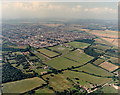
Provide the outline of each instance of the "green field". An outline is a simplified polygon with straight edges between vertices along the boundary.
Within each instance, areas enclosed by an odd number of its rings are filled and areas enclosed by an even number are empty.
[[[50,94],[53,95],[54,91],[53,91],[49,89],[44,87],[45,88],[41,88],[35,91],[35,93],[45,93],[43,94],[50,93],[48,94],[52,93]]]
[[[62,75],[63,75],[70,78],[70,79],[79,78],[81,80],[93,83],[94,84],[103,84],[110,81],[111,79],[112,81],[112,78],[108,78],[98,77],[91,75],[79,72],[71,71],[64,71]]]
[[[49,86],[53,87],[53,89],[55,89],[57,91],[63,91],[69,89],[67,88],[72,88],[73,86],[72,87],[72,82],[71,82],[67,80],[66,81],[66,77],[58,74],[59,75],[55,75],[55,76],[50,78],[49,81]]]
[[[36,50],[35,54],[33,51],[32,53],[36,55],[36,56],[42,60],[45,60],[43,61],[48,60],[38,52]]]
[[[50,60],[46,61],[45,64],[46,64],[57,69],[65,69],[69,67],[83,65],[80,63],[78,63],[70,60],[63,57],[57,57],[57,58]]]
[[[99,65],[106,60],[100,58],[98,59],[93,62],[95,65]]]
[[[46,49],[42,48],[43,49],[38,49],[38,51],[46,55],[47,56],[51,57],[55,57],[55,56],[59,55],[59,54]]]
[[[78,50],[76,50],[68,54],[64,55],[64,57],[66,57],[70,59],[74,60],[80,63],[80,64],[84,64],[94,58],[84,53],[83,51],[81,52]]]
[[[54,50],[63,54],[69,53],[68,52],[72,49],[68,48],[65,48],[67,47],[63,46],[57,45],[59,46],[49,47],[47,47],[53,51],[54,51]]]
[[[76,68],[75,70],[88,72],[88,73],[102,76],[112,76],[112,74],[103,69],[100,68],[93,65],[89,63],[89,64],[86,65],[79,68]]]
[[[91,44],[80,42],[71,42],[69,43],[65,43],[68,44],[73,47],[76,48],[84,49],[85,48]]]
[[[28,60],[34,60],[39,59],[35,56],[32,56],[28,55],[26,56],[30,59]]]
[[[116,95],[115,93],[119,93],[117,92],[119,91],[114,88],[110,86],[105,86],[102,88],[98,89],[98,90],[103,92],[107,94],[108,93],[110,93]]]
[[[41,86],[43,86],[41,85],[46,83],[41,79],[37,77],[33,77],[35,78],[31,78],[18,81],[6,83],[2,84],[2,89],[3,93],[23,93],[31,90],[37,87]]]

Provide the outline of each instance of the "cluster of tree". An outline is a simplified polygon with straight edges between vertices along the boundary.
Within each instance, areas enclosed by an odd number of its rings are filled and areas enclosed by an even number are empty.
[[[20,70],[12,66],[11,64],[7,63],[5,64],[3,64],[2,69],[2,81],[3,83],[13,81],[19,80],[27,78],[35,77],[36,75],[36,73],[26,74],[25,74]]]
[[[89,46],[86,48],[85,48],[84,52],[89,55],[95,57],[99,56],[101,53],[98,53],[94,50],[95,49]]]

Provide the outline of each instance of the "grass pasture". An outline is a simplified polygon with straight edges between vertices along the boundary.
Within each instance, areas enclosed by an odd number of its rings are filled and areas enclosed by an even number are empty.
[[[54,90],[62,92],[62,91],[67,90],[67,89],[72,87],[72,82],[68,81],[65,76],[59,75],[55,75],[55,76],[50,78],[49,81],[50,81],[49,84],[50,87],[53,87]]]
[[[84,49],[85,48],[91,44],[80,42],[71,42],[69,43],[65,43],[68,44],[73,47],[76,48]]]
[[[80,72],[70,71],[67,71],[63,72],[63,75],[70,78],[70,79],[79,78],[81,80],[88,82],[90,82],[94,84],[103,84],[110,81],[111,79],[112,81],[112,78],[108,78],[98,77],[84,73]]]
[[[68,54],[64,55],[64,57],[66,57],[72,60],[74,60],[80,63],[81,65],[84,64],[94,58],[86,54],[81,50],[76,50]]]
[[[103,68],[105,68],[105,69],[110,71],[111,72],[118,68],[119,67],[111,63],[107,62],[104,62],[99,65],[100,66]]]
[[[88,73],[102,76],[112,76],[112,74],[103,69],[100,68],[93,65],[89,63],[89,64],[86,65],[76,69],[75,70],[88,72]]]
[[[46,83],[41,79],[37,77],[33,77],[35,78],[31,78],[18,81],[6,83],[2,84],[2,89],[3,93],[23,93],[31,90],[37,87],[41,86],[43,86],[41,85]]]
[[[53,51],[54,51],[54,50],[59,52],[63,54],[65,54],[69,52],[70,50],[70,48],[66,48],[66,47],[58,45],[59,46],[49,47],[47,47]]]
[[[54,57],[60,54],[57,53],[49,50],[48,50],[44,48],[40,49],[37,50],[42,53],[43,54],[44,54],[49,57]]]
[[[61,69],[65,69],[69,67],[75,66],[79,66],[81,64],[70,60],[63,57],[57,57],[57,58],[50,60],[49,60],[44,63],[52,67],[60,70]]]
[[[36,50],[35,54],[34,52],[31,53],[33,53],[39,58],[42,60],[48,60],[38,52]]]

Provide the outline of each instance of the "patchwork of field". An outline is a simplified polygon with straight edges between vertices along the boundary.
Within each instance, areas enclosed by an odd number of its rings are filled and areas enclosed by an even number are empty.
[[[111,78],[98,77],[96,76],[90,75],[85,73],[72,71],[67,71],[63,72],[63,75],[70,78],[71,79],[77,78],[81,80],[89,82],[95,84],[99,84],[100,85],[110,81],[111,80],[113,79]]]
[[[57,58],[50,60],[46,61],[45,64],[47,64],[47,65],[60,70],[61,69],[65,69],[69,67],[69,68],[73,66],[77,66],[82,65],[82,64],[72,61],[63,57],[57,57]]]
[[[63,46],[57,45],[59,46],[49,47],[47,47],[53,51],[54,51],[54,50],[63,54],[69,53],[68,52],[72,49],[68,48],[65,48],[67,47]]]
[[[42,60],[48,60],[38,52],[36,50],[35,52],[31,52],[33,53],[39,58]]]
[[[65,24],[43,24],[43,25],[51,27],[57,27],[61,25],[63,26]]]
[[[83,49],[89,46],[91,44],[80,42],[72,42],[68,43],[65,43],[75,48],[78,48]]]
[[[46,64],[57,69],[65,69],[69,67],[69,68],[73,66],[79,66],[84,64],[94,58],[84,53],[79,51],[80,50],[76,50],[68,54],[64,55],[60,57],[58,57],[54,59],[46,61],[45,64]]]
[[[118,68],[119,67],[111,63],[105,61],[106,62],[101,63],[99,66],[103,67],[101,68],[105,68],[105,69],[110,71],[111,72]]]
[[[31,90],[37,87],[41,86],[43,86],[41,85],[46,83],[41,79],[37,77],[33,77],[35,78],[31,78],[18,81],[6,83],[2,84],[3,87],[2,88],[3,93],[23,93]]]
[[[37,50],[43,54],[45,54],[45,55],[50,57],[54,57],[60,54],[57,54],[59,53],[53,52],[51,51],[43,48],[41,49],[39,49]]]
[[[118,38],[118,32],[117,31],[105,30],[106,31],[98,30],[94,30],[89,32],[97,36],[105,37]]]
[[[79,62],[80,64],[84,64],[89,61],[93,59],[94,58],[84,53],[85,52],[79,49],[78,49],[74,51],[69,53],[69,54],[64,55],[63,57],[68,58],[75,61]]]
[[[104,59],[100,58],[98,59],[93,62],[95,65],[99,65],[105,61]]]
[[[75,70],[88,72],[88,73],[102,76],[112,76],[114,74],[112,74],[109,72],[108,72],[105,70],[95,66],[89,63],[89,64],[86,65],[79,68],[76,68]]]

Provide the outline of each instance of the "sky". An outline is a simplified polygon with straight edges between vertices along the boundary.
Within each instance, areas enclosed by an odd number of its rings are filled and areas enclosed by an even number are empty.
[[[34,18],[60,18],[77,19],[108,19],[106,20],[113,19],[117,19],[118,13],[118,6],[117,2],[105,2],[107,3],[99,2],[73,2],[75,3],[71,2],[3,2],[2,5],[2,18],[5,19],[17,19]]]

